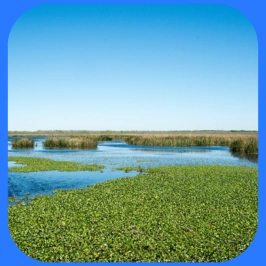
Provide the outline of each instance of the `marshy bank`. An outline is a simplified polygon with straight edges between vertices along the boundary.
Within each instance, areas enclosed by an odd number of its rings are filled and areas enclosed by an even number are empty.
[[[65,139],[60,138],[58,139],[51,139],[52,141],[48,140],[44,142],[44,146],[49,147],[77,147],[84,148],[88,147],[93,148],[97,148],[97,141],[123,140],[129,145],[154,146],[182,147],[199,146],[229,146],[231,151],[240,153],[249,154],[258,154],[258,139],[257,135],[244,135],[224,134],[222,135],[182,135],[174,136],[165,135],[142,135],[144,136],[134,135],[130,136],[126,135],[104,135],[86,136],[88,137],[81,136]],[[93,144],[84,145],[86,142]],[[52,145],[47,143],[52,142]],[[71,144],[75,142],[75,145]]]
[[[133,178],[121,178],[100,183],[85,189],[59,191],[53,196],[40,196],[33,199],[29,202],[16,204],[8,208],[8,223],[11,236],[18,247],[27,255],[37,260],[49,262],[160,262],[215,262],[229,260],[241,254],[249,245],[255,236],[258,220],[258,177],[256,168],[221,166],[214,165],[206,166],[185,166],[157,167],[148,169],[146,174],[140,174]]]
[[[183,135],[179,136],[131,136],[126,138],[125,141],[129,144],[133,145],[154,146],[171,146],[178,147],[201,146],[229,146],[232,152],[239,152],[247,154],[258,154],[258,137],[255,135],[243,135],[239,136],[231,135],[222,135],[202,136],[204,135],[192,136]]]
[[[258,138],[257,133],[216,133],[184,134],[163,134],[137,134],[133,135],[129,134],[79,134],[52,137],[48,137],[43,143],[44,147],[49,148],[58,148],[81,149],[97,149],[98,145],[98,142],[103,141],[122,140],[131,145],[133,145],[167,147],[191,147],[196,146],[200,147],[205,146],[228,146],[232,152],[257,155],[258,153]],[[31,143],[32,139],[16,139],[12,141],[12,147],[17,148],[26,148],[33,147],[34,143]]]

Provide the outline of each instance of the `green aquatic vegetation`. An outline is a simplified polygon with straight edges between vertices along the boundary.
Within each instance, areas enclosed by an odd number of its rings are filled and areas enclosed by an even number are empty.
[[[134,262],[138,261],[171,262],[213,262],[229,260],[241,254],[250,244],[256,233],[258,218],[258,175],[257,168],[220,166],[212,165],[208,166],[176,166],[149,168],[146,174],[140,174],[133,178],[129,177],[106,181],[83,189],[63,191],[57,191],[54,196],[40,196],[35,198],[28,203],[18,203],[8,207],[8,223],[11,236],[18,247],[27,255],[37,260],[49,262],[101,262]]]
[[[115,168],[115,170],[124,171],[126,173],[133,171],[141,172],[145,171],[142,167],[138,166],[131,166],[133,167],[129,166],[125,166],[123,167],[119,167]]]
[[[19,164],[26,164],[26,166],[17,166],[11,167],[7,170],[10,172],[27,172],[48,171],[56,170],[59,171],[95,171],[103,169],[104,167],[103,165],[99,165],[93,164],[94,165],[65,161],[58,161],[45,158],[25,157],[16,157],[10,156],[9,158],[8,156],[8,161],[13,161]]]
[[[33,148],[34,144],[34,141],[32,139],[28,138],[22,138],[20,139],[16,139],[12,141],[12,148],[15,149],[29,148]]]
[[[44,141],[43,144],[45,147],[54,148],[71,148],[76,149],[74,148],[89,149],[96,149],[97,147],[97,142],[96,138],[92,137],[71,137],[69,138],[49,138]]]

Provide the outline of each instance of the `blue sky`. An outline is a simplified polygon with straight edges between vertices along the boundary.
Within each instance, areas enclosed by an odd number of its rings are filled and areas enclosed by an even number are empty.
[[[11,30],[8,46],[8,130],[17,130],[175,130],[258,130],[258,51],[256,34],[253,27],[246,17],[234,8],[221,5],[108,5],[42,5],[29,10],[18,19]]]

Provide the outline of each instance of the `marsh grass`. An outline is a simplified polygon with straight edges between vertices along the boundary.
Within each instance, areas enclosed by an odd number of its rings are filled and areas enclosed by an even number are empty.
[[[216,262],[229,260],[241,254],[250,244],[256,233],[258,218],[258,181],[256,168],[219,166],[183,166],[159,167],[148,169],[146,174],[140,174],[133,178],[121,178],[100,183],[85,189],[59,191],[53,196],[40,196],[27,203],[19,203],[8,207],[8,224],[11,235],[18,248],[27,255],[37,260],[49,262],[199,262]]]
[[[258,154],[258,142],[257,138],[253,138],[255,137],[251,138],[245,138],[233,140],[230,144],[230,149],[233,153],[234,152],[249,154]]]
[[[218,136],[190,136],[183,135],[179,136],[132,136],[127,138],[126,141],[129,144],[134,145],[155,146],[180,146],[178,147],[187,146],[223,146],[228,145],[230,139],[225,137]]]
[[[64,148],[79,149],[77,148],[84,149],[96,149],[97,147],[97,139],[92,137],[72,137],[68,138],[49,138],[44,141],[43,144],[45,147],[54,148]]]
[[[25,148],[23,149],[33,148],[34,144],[34,140],[33,140],[29,138],[22,138],[20,139],[16,139],[12,141],[12,148],[15,149],[21,149]]]
[[[257,131],[231,130],[232,131],[212,130],[198,130],[170,131],[138,131],[134,130],[126,131],[113,131],[109,130],[101,131],[79,130],[67,130],[69,131],[61,130],[53,130],[43,131],[40,130],[36,131],[9,131],[7,136],[14,137],[21,136],[28,137],[32,136],[53,137],[57,137],[80,136],[105,136],[124,135],[122,136],[131,135],[188,135],[222,135],[220,134],[227,135],[244,135],[257,134]]]
[[[130,136],[123,138],[127,143],[132,145],[155,146],[173,146],[177,147],[196,146],[229,146],[232,152],[241,152],[247,154],[258,154],[258,139],[257,135],[235,135],[231,134],[225,135],[183,135],[175,136],[177,135],[169,136],[152,135],[142,136]]]
[[[9,158],[8,156],[8,161],[13,161],[19,164],[24,164],[27,166],[15,166],[8,168],[9,173],[10,172],[28,172],[49,171],[56,170],[61,172],[64,171],[95,171],[103,169],[104,167],[103,165],[99,165],[93,164],[92,165],[66,161],[57,161],[45,158],[27,157],[16,157],[10,156]]]
[[[130,132],[122,134],[111,132],[103,134],[98,133],[82,134],[69,131],[73,133],[68,135],[67,132],[63,133],[57,132],[58,136],[56,137],[49,137],[44,142],[44,147],[57,148],[69,148],[73,149],[77,148],[86,149],[96,149],[98,141],[122,140],[131,145],[154,146],[172,146],[176,147],[197,146],[229,146],[232,152],[241,152],[247,154],[258,154],[258,139],[257,132],[223,132],[225,133],[217,132],[187,132],[183,133],[178,132],[172,133],[138,133],[130,134]],[[47,133],[47,136],[51,136],[51,134]]]

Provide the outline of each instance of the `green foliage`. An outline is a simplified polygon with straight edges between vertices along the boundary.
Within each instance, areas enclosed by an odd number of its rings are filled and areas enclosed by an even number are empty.
[[[230,150],[233,152],[238,152],[248,154],[258,154],[258,142],[257,138],[252,137],[254,138],[242,139],[237,139],[231,142],[230,145]]]
[[[28,138],[22,138],[20,139],[16,139],[12,141],[12,148],[15,149],[29,148],[33,148],[34,144],[34,141],[32,139]]]
[[[26,157],[16,157],[10,156],[9,158],[8,156],[8,161],[14,161],[19,164],[26,164],[26,166],[16,166],[8,168],[8,171],[13,172],[27,172],[48,171],[54,170],[61,171],[95,171],[103,169],[105,167],[102,165],[98,165],[94,164],[92,165],[73,162],[65,161],[57,161],[49,159],[44,158]]]
[[[27,203],[18,203],[8,207],[9,228],[12,238],[20,249],[29,256],[37,260],[53,262],[57,261],[68,262],[97,262],[101,261],[116,262],[154,261],[163,262],[199,262],[203,261],[207,262],[226,261],[239,255],[247,248],[253,239],[256,231],[258,219],[258,191],[257,168],[218,166],[176,166],[149,168],[146,174],[140,174],[134,178],[122,178],[108,181],[83,189],[64,191],[57,191],[54,196],[40,196]]]
[[[97,142],[96,138],[92,137],[72,137],[70,138],[49,138],[44,141],[43,144],[45,147],[56,148],[72,148],[91,149],[96,149],[97,147]]]
[[[118,167],[114,169],[116,170],[120,170],[125,172],[126,173],[133,171],[142,172],[145,170],[141,167],[139,166],[131,166],[133,167],[129,166],[125,166],[123,167]]]
[[[108,135],[100,135],[96,138],[100,141],[109,141],[113,140],[113,137]]]

